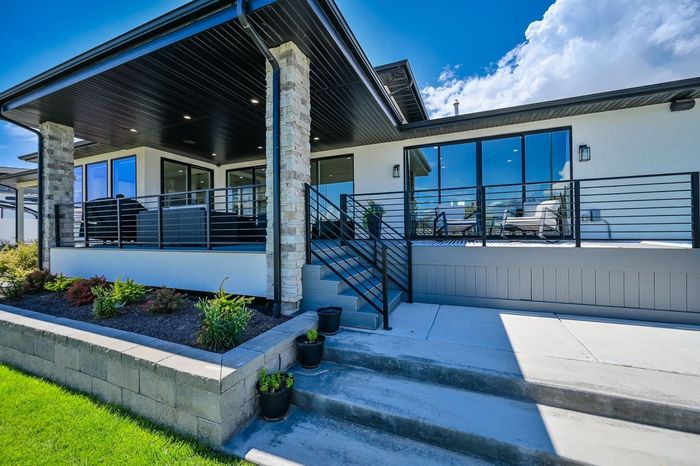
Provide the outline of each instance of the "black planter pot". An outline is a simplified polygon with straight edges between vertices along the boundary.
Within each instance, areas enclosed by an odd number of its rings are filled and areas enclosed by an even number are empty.
[[[282,390],[272,393],[265,393],[259,392],[261,412],[264,418],[268,420],[278,420],[283,418],[286,414],[290,406],[292,389],[283,388]]]
[[[306,343],[306,335],[301,335],[296,338],[297,353],[299,361],[303,367],[309,369],[317,367],[320,365],[323,355],[323,349],[325,338],[323,335],[319,335],[317,341],[313,343]]]
[[[335,335],[339,330],[341,319],[342,308],[338,307],[325,307],[317,309],[318,319],[318,332],[324,335]]]
[[[382,217],[373,214],[369,214],[367,218],[367,228],[369,232],[371,239],[380,239],[381,235],[381,231]]]

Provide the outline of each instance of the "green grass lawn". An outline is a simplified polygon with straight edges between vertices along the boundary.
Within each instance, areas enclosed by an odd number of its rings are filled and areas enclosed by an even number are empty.
[[[43,464],[59,465],[68,464],[142,465],[165,464],[220,465],[224,464],[243,465],[248,463],[219,454],[194,441],[174,434],[112,406],[105,405],[51,383],[0,365],[0,464],[38,465]]]

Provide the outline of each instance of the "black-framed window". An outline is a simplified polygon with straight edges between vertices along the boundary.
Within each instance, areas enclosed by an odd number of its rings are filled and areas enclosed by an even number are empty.
[[[112,196],[115,197],[119,195],[126,197],[133,197],[137,195],[136,178],[137,178],[136,169],[136,156],[132,155],[111,160],[111,178]]]
[[[264,213],[266,208],[265,204],[266,166],[256,166],[236,169],[231,169],[226,171],[226,180],[228,191],[227,201],[229,210],[240,215],[246,215],[251,216]]]
[[[321,194],[327,198],[334,204],[340,207],[340,198],[342,194],[354,194],[354,156],[351,154],[313,159],[311,161],[311,185],[318,189]],[[331,206],[330,211],[335,211]]]
[[[166,194],[181,193],[211,189],[213,185],[213,170],[199,166],[164,158],[161,158],[161,193]],[[181,196],[169,196],[167,200],[168,205],[184,205],[189,203],[200,204],[204,202],[205,198],[205,193],[195,193],[188,195],[184,194]]]
[[[108,169],[108,162],[106,161],[85,164],[85,182],[86,200],[89,201],[96,199],[105,198],[109,196]]]
[[[83,201],[83,185],[84,181],[83,176],[83,165],[79,165],[74,167],[74,202],[79,203]]]

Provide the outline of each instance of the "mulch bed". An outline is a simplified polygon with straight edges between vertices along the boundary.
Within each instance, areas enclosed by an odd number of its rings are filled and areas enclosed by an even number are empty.
[[[203,294],[198,295],[183,293],[185,297],[183,306],[179,311],[169,314],[150,314],[143,309],[143,302],[147,301],[148,295],[139,303],[126,305],[117,317],[105,319],[97,318],[92,314],[92,305],[74,306],[68,303],[63,292],[43,292],[24,296],[14,299],[2,299],[0,302],[13,306],[52,315],[119,329],[211,351],[209,348],[203,348],[197,344],[196,337],[201,327],[202,317],[194,305]],[[244,337],[246,341],[286,321],[289,317],[273,318],[271,314],[271,308],[264,299],[257,299],[248,307],[254,312]]]

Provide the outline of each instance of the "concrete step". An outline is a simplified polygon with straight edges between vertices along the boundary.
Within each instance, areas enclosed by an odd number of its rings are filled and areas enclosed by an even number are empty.
[[[363,466],[371,464],[393,466],[456,465],[487,466],[489,462],[459,454],[359,425],[308,412],[292,407],[286,419],[278,422],[267,422],[259,418],[255,419],[223,446],[225,452],[264,466],[303,465],[316,465]]]
[[[509,464],[585,464],[608,465],[631,464],[637,465],[692,464],[697,461],[697,453],[700,449],[700,435],[659,428],[475,392],[324,362],[317,370],[295,370],[296,381],[293,398],[294,404],[305,410],[367,426],[391,434],[469,455],[474,455]]]
[[[378,371],[389,375],[406,377],[467,390],[527,401],[580,412],[659,427],[700,434],[700,386],[696,377],[669,372],[643,370],[631,367],[521,353],[516,354],[506,351],[473,346],[464,351],[466,346],[434,341],[426,341],[392,335],[388,332],[378,335],[345,329],[325,343],[324,358],[329,361]]]
[[[351,288],[341,277],[334,274],[321,273],[315,274],[303,272],[303,290],[314,293],[339,294]],[[357,267],[350,271],[341,272],[341,276],[354,284],[363,282],[374,277],[374,270],[368,266]],[[305,269],[312,267],[307,265]]]

